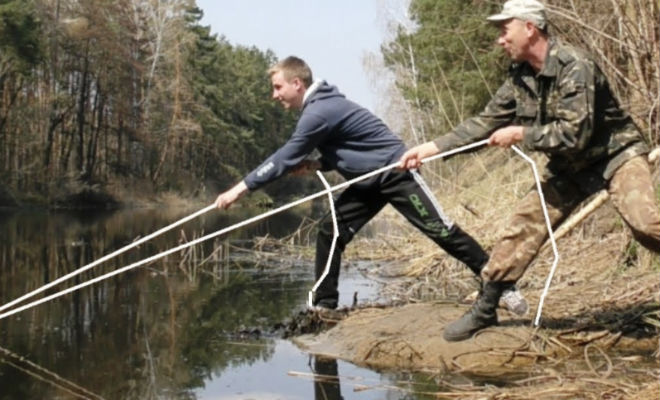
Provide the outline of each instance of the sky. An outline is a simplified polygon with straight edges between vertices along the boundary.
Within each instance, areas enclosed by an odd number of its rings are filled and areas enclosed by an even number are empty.
[[[350,99],[377,113],[379,101],[373,84],[363,66],[363,59],[368,52],[380,54],[380,46],[385,36],[384,24],[378,7],[383,4],[383,0],[195,0],[205,14],[200,24],[211,27],[212,33],[224,36],[233,45],[255,46],[261,50],[272,50],[279,60],[293,54],[305,60],[312,69],[315,79],[324,79],[335,85]],[[398,0],[402,8],[406,0]]]

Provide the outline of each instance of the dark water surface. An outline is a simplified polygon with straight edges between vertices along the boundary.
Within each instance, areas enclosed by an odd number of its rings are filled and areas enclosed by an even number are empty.
[[[282,237],[294,232],[302,220],[294,214],[281,214],[260,223],[124,273],[0,320],[0,399],[422,399],[405,390],[406,383],[392,383],[409,377],[385,375],[340,361],[315,359],[272,331],[272,327],[303,310],[313,277],[310,253],[296,258],[267,259],[236,248],[244,240],[263,236]],[[0,305],[6,303],[122,247],[186,215],[182,210],[136,210],[108,213],[91,212],[79,213],[16,212],[0,211]],[[259,213],[238,209],[230,219],[214,211],[168,233],[30,299],[35,300],[145,258]],[[341,303],[348,304],[357,290],[360,301],[377,299],[378,287],[351,269],[341,275]],[[313,381],[312,372],[329,376],[323,382]]]

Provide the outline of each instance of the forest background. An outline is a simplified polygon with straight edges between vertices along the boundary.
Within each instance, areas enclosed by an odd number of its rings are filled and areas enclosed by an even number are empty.
[[[210,28],[200,24],[202,13],[193,0],[0,0],[0,206],[103,207],[137,204],[171,196],[210,202],[216,193],[241,178],[290,137],[295,119],[271,100],[266,69],[277,59],[269,49],[231,45],[224,37],[210,34]],[[396,79],[385,97],[389,105],[387,119],[410,145],[433,139],[480,110],[503,80],[508,63],[494,43],[497,32],[483,19],[501,6],[499,1],[473,0],[411,0],[408,22],[389,21],[390,38],[381,48],[384,64],[365,62],[372,76],[378,76],[378,69],[387,68]],[[659,145],[660,73],[660,0],[551,0],[547,2],[552,33],[590,50],[604,71],[621,101],[653,147]],[[292,196],[285,181],[267,187],[263,196],[252,201],[283,199]],[[311,179],[298,187],[302,190],[316,183]]]

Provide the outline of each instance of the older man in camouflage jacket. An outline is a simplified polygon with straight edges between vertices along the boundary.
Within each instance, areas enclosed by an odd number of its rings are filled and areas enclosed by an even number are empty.
[[[404,168],[418,168],[425,157],[489,137],[489,145],[508,147],[519,142],[529,150],[544,152],[549,158],[542,186],[552,225],[556,227],[587,197],[604,187],[608,190],[614,205],[638,241],[651,251],[660,252],[660,213],[655,201],[650,168],[644,156],[649,150],[639,130],[614,97],[605,76],[590,56],[581,50],[548,35],[545,7],[536,0],[510,0],[505,3],[501,12],[488,18],[500,28],[498,42],[513,62],[506,80],[480,115],[465,121],[449,133],[432,142],[425,143],[409,150],[400,159]],[[444,334],[446,340],[454,341],[467,339],[479,330],[497,323],[496,306],[503,290],[520,278],[548,236],[537,191],[533,189],[518,206],[507,228],[493,250],[489,263],[482,273],[485,282],[479,297],[470,311],[446,327]]]

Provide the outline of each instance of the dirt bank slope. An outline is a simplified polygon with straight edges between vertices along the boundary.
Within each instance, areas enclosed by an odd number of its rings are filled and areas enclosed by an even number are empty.
[[[333,328],[317,335],[306,335],[296,338],[296,343],[311,353],[344,359],[359,364],[377,368],[436,371],[454,370],[487,371],[495,366],[509,368],[531,363],[538,357],[552,356],[557,350],[556,346],[544,344],[533,334],[529,319],[515,320],[505,317],[501,321],[501,328],[485,330],[471,340],[460,342],[446,342],[442,337],[442,332],[446,324],[461,316],[468,307],[445,304],[422,303],[390,308],[371,308],[356,310]]]

